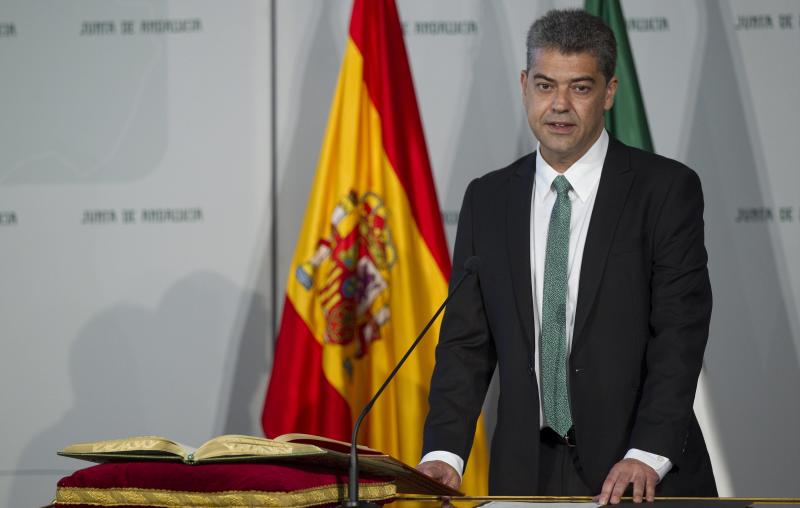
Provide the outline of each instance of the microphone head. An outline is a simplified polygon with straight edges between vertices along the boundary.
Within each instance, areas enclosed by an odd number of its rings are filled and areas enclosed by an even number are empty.
[[[463,266],[466,272],[470,274],[477,273],[480,267],[480,257],[476,256],[471,256],[466,259]]]

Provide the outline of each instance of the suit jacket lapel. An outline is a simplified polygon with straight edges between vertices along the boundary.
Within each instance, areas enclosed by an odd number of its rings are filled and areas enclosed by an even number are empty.
[[[604,164],[583,253],[576,310],[572,349],[573,353],[582,342],[582,333],[600,284],[613,238],[632,183],[634,174],[630,167],[628,148],[611,137]]]
[[[513,289],[519,318],[522,325],[522,330],[529,348],[533,346],[534,334],[534,322],[531,277],[530,252],[530,222],[532,191],[536,159],[534,153],[519,162],[509,182],[510,186],[508,195],[507,220],[507,233],[509,263],[511,268]],[[531,355],[534,350],[530,349]]]

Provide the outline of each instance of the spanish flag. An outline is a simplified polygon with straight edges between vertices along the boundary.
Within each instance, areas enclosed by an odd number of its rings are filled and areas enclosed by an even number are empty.
[[[289,432],[310,433],[350,441],[351,424],[446,296],[451,266],[398,15],[394,0],[355,0],[345,52],[313,186],[288,278],[285,302],[262,419],[265,434],[272,437]],[[423,428],[439,326],[437,322],[371,411],[359,433],[359,441],[414,466],[420,458]],[[462,489],[472,495],[486,494],[488,465],[483,427],[480,422]]]

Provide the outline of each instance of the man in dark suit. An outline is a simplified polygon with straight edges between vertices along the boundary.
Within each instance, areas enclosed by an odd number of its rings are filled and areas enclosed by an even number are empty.
[[[692,407],[708,333],[711,297],[703,230],[703,199],[698,175],[681,163],[627,146],[610,137],[604,129],[604,112],[612,107],[616,90],[616,43],[612,32],[601,20],[582,11],[552,11],[532,25],[528,37],[528,68],[521,73],[522,96],[531,129],[539,143],[537,152],[471,182],[462,203],[455,248],[453,280],[460,278],[464,260],[477,255],[481,261],[477,275],[469,277],[446,309],[430,391],[430,411],[424,428],[424,455],[419,470],[457,487],[473,440],[475,426],[493,371],[499,369],[500,390],[496,428],[492,442],[490,484],[491,494],[596,495],[600,503],[617,503],[628,488],[637,502],[659,495],[704,496],[717,495],[708,454]]]

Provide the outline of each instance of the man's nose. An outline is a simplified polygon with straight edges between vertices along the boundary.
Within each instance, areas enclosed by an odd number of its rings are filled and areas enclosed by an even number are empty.
[[[556,91],[553,95],[551,107],[553,112],[557,112],[560,113],[564,112],[569,111],[570,107],[568,92],[568,88],[561,88],[556,90]]]

